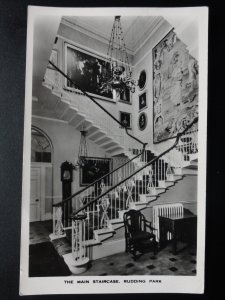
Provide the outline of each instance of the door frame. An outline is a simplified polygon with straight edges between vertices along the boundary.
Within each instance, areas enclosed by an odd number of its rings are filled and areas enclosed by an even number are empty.
[[[36,168],[40,169],[40,221],[44,221],[50,218],[46,218],[45,205],[45,200],[46,196],[45,191],[45,181],[46,167],[51,168],[52,168],[52,178],[53,176],[53,164],[51,163],[45,163],[35,162],[31,162],[31,170],[32,168]],[[52,184],[51,191],[53,190],[53,186]],[[49,197],[53,198],[53,194]],[[51,181],[52,183],[52,180]],[[30,219],[30,216],[29,217]]]

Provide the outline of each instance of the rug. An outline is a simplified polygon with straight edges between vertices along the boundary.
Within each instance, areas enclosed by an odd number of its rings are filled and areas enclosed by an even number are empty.
[[[65,276],[70,276],[71,274],[70,270],[69,269],[65,263],[62,257],[60,257],[51,242],[44,242],[42,243],[41,243],[30,245],[29,250],[29,277],[42,277]]]

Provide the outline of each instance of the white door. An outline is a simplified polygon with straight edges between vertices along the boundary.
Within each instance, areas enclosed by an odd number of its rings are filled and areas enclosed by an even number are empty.
[[[36,167],[32,167],[31,170],[31,176],[30,195],[30,222],[39,221],[41,220],[41,168]]]

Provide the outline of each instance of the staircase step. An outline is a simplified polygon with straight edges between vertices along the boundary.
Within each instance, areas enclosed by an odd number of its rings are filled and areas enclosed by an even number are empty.
[[[129,210],[120,210],[119,212],[118,210],[119,218],[122,219],[123,219],[123,217],[124,213],[128,211]]]
[[[183,175],[182,170],[182,168],[180,167],[176,168],[173,168],[174,174],[179,175]]]
[[[104,228],[102,229],[94,230],[94,235],[95,239],[99,242],[101,242],[109,238],[115,234],[115,231],[111,229],[106,228],[105,230]]]
[[[164,181],[159,180],[158,183],[159,187],[166,188],[174,185],[174,181],[172,180],[162,180]]]
[[[87,247],[90,246],[101,245],[102,243],[94,239],[90,239],[92,240],[87,240],[82,242],[83,245]]]
[[[118,219],[114,219],[110,220],[110,225],[113,231],[114,230],[118,229],[122,227],[123,227],[124,224],[123,219],[117,218]]]
[[[140,202],[132,202],[129,204],[129,208],[132,209],[140,210],[144,208],[148,205],[148,204],[147,200],[145,203],[143,202],[138,201]]]
[[[173,174],[173,177],[175,181],[181,180],[183,177],[183,175],[181,175]]]
[[[194,154],[189,154],[189,159],[190,161],[195,160],[199,161],[198,160],[198,153],[192,153]]]

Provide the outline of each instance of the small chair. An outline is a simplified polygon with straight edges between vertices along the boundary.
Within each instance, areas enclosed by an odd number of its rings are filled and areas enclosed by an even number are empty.
[[[138,251],[142,253],[148,252],[148,251],[152,249],[156,255],[157,250],[157,244],[155,236],[155,234],[153,234],[153,230],[156,230],[151,226],[151,222],[147,221],[144,216],[140,211],[132,210],[127,211],[129,212],[124,213],[125,236],[125,243],[126,248],[125,251],[128,252],[132,253],[135,261],[137,258],[136,252]],[[147,229],[148,227],[149,231],[148,233]]]

